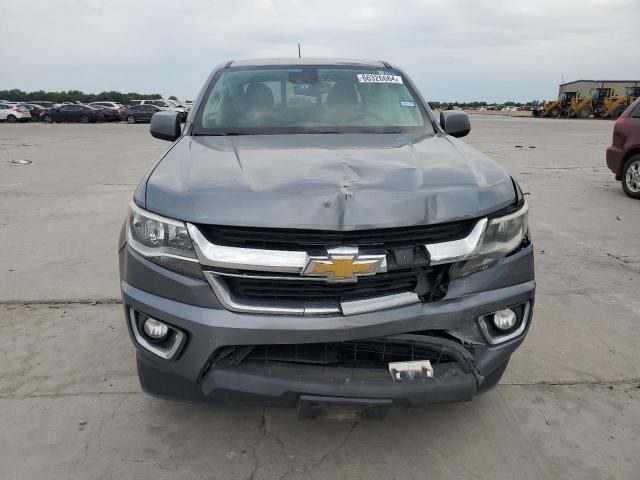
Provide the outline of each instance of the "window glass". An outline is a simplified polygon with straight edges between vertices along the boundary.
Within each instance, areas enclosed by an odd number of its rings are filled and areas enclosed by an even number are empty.
[[[227,69],[219,75],[208,95],[197,120],[197,126],[205,130],[228,131],[235,133],[248,133],[257,129],[263,133],[280,133],[292,130],[313,133],[318,131],[353,132],[394,132],[400,130],[424,130],[428,120],[422,107],[402,76],[392,70],[331,67],[275,68]]]

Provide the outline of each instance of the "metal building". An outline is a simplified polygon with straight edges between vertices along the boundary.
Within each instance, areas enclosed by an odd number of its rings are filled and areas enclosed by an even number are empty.
[[[582,98],[589,97],[591,96],[590,89],[597,88],[611,88],[614,90],[613,95],[625,95],[625,88],[629,86],[640,86],[640,80],[586,80],[582,79],[560,84],[559,87],[559,96],[565,92],[578,92]]]

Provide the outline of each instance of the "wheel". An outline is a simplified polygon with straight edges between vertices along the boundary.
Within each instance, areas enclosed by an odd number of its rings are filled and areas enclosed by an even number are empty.
[[[622,175],[622,183],[623,191],[630,197],[636,199],[640,199],[640,155],[634,155],[628,160],[623,168]]]
[[[585,107],[577,111],[577,114],[576,114],[578,118],[584,119],[588,118],[591,114],[591,110],[589,107]]]
[[[43,117],[43,121],[46,123],[53,123],[53,119],[51,115],[46,115]]]
[[[134,122],[136,121],[134,116],[132,115],[128,115],[126,118],[127,123],[132,124],[136,123]]]
[[[619,118],[626,109],[626,106],[624,105],[619,105],[613,110],[610,116],[614,120]]]
[[[13,115],[12,114],[7,116],[7,122],[10,123],[15,123],[17,122],[17,118]]]
[[[549,112],[549,116],[553,118],[556,118],[560,116],[561,111],[559,107],[553,107]]]
[[[81,115],[79,119],[81,123],[88,123],[89,119],[87,115]]]

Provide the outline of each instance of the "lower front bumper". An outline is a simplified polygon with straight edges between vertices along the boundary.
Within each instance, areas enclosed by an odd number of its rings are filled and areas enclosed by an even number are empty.
[[[413,405],[469,401],[477,394],[490,390],[498,383],[508,363],[509,356],[479,385],[473,375],[464,373],[458,368],[449,366],[435,369],[434,378],[394,383],[387,372],[376,370],[352,370],[340,372],[331,367],[293,367],[275,364],[267,366],[252,364],[241,368],[233,367],[217,368],[205,375],[199,384],[192,383],[181,377],[168,374],[164,369],[160,369],[143,356],[138,355],[137,359],[140,382],[145,393],[158,397],[189,402],[215,402],[232,405],[296,406],[301,395],[307,395],[340,398],[388,400],[392,403],[404,405]]]
[[[351,317],[299,318],[241,315],[226,311],[191,306],[154,296],[123,284],[124,303],[189,333],[183,351],[172,361],[161,359],[136,344],[140,382],[145,391],[155,396],[195,402],[212,401],[239,403],[238,394],[242,394],[243,402],[277,405],[293,405],[301,395],[388,399],[399,404],[419,404],[470,400],[477,394],[492,388],[498,381],[511,355],[524,339],[525,333],[501,345],[489,345],[474,338],[475,319],[480,314],[523,302],[533,302],[534,283],[530,282],[449,302],[442,301],[437,305],[417,305]],[[472,352],[473,371],[464,371],[460,363],[452,362],[436,365],[433,379],[394,382],[386,369],[347,368],[268,362],[247,361],[235,366],[212,362],[212,354],[227,345],[299,344],[325,342],[345,342],[363,339],[389,338],[406,332],[442,332],[460,339]],[[531,320],[531,311],[527,319],[527,330]]]

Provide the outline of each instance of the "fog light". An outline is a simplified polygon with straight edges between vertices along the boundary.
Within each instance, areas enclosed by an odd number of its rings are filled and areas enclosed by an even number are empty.
[[[160,340],[166,337],[169,331],[168,326],[162,322],[159,321],[152,318],[147,318],[144,322],[143,327],[145,334],[150,338],[154,340]]]
[[[503,309],[494,313],[492,319],[494,326],[498,329],[502,331],[506,331],[512,329],[515,325],[517,321],[517,316],[515,312],[511,309]]]

